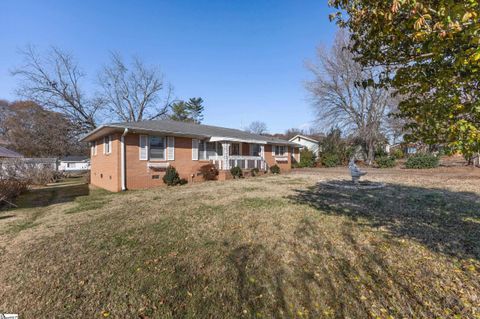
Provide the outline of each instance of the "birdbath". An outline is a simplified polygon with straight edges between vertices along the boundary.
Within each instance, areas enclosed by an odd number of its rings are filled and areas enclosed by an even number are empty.
[[[323,186],[345,189],[360,190],[369,190],[382,188],[387,185],[384,183],[378,182],[364,181],[360,182],[360,178],[368,173],[360,170],[356,165],[353,158],[349,161],[349,169],[352,179],[352,183],[346,180],[339,180],[325,181],[318,183]]]
[[[352,178],[352,182],[357,185],[358,185],[360,181],[360,177],[366,175],[367,173],[362,171],[357,167],[355,163],[354,158],[352,158],[349,163],[349,170]]]

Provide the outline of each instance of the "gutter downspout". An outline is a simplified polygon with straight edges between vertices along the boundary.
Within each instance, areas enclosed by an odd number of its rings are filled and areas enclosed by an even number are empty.
[[[126,163],[125,153],[126,155],[125,148],[125,136],[128,132],[128,128],[125,128],[123,133],[121,136],[121,190],[124,191],[126,190]]]

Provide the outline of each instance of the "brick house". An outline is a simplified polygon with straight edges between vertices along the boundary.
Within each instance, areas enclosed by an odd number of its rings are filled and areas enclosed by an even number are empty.
[[[299,144],[271,137],[254,134],[235,129],[165,120],[106,124],[92,131],[81,139],[91,144],[91,184],[114,192],[129,189],[139,189],[164,185],[162,178],[167,167],[171,166],[175,167],[181,177],[191,182],[203,180],[199,173],[200,166],[211,163],[215,165],[219,171],[219,180],[224,180],[230,178],[230,167],[238,166],[244,170],[249,170],[256,168],[263,171],[276,164],[284,172],[288,172],[291,168],[292,158],[299,158]]]

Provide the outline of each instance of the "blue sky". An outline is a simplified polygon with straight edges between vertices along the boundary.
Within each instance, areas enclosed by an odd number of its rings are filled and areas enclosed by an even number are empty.
[[[16,99],[15,90],[18,81],[10,76],[10,70],[22,63],[18,50],[31,43],[43,52],[52,44],[72,53],[87,76],[86,89],[92,89],[100,67],[107,62],[111,51],[119,52],[126,59],[136,54],[150,64],[159,65],[166,78],[174,87],[176,97],[184,99],[200,96],[204,99],[206,109],[203,123],[237,128],[241,128],[256,120],[264,121],[271,132],[282,132],[291,127],[306,127],[313,119],[313,114],[303,82],[311,77],[303,65],[305,61],[314,58],[316,46],[330,46],[337,26],[327,20],[330,10],[325,0],[285,1],[276,0],[170,1],[36,1],[6,0],[0,2],[0,42],[0,98],[11,100]]]

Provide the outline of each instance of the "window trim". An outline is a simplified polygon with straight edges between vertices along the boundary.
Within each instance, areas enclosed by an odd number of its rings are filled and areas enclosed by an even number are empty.
[[[149,139],[148,135],[139,135],[139,145],[138,143],[139,151],[139,160],[142,161],[148,161],[149,159]],[[142,149],[144,148],[145,150],[145,158],[142,158]],[[142,147],[142,138],[146,139],[145,140],[144,146]]]

